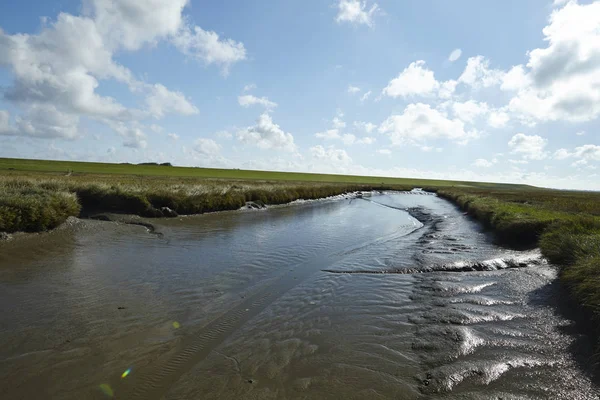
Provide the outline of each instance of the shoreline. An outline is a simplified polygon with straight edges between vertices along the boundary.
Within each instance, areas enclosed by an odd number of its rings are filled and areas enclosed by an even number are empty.
[[[522,245],[539,247],[544,258],[557,267],[558,271],[557,281],[564,290],[566,297],[560,304],[561,312],[566,313],[575,323],[579,331],[589,337],[595,344],[595,352],[589,355],[592,361],[595,378],[600,383],[600,280],[598,276],[600,269],[600,217],[594,214],[570,213],[557,211],[541,213],[533,209],[528,211],[528,205],[516,207],[508,202],[485,194],[470,193],[464,190],[436,190],[438,196],[451,202],[492,232],[499,241],[499,245],[510,246]]]

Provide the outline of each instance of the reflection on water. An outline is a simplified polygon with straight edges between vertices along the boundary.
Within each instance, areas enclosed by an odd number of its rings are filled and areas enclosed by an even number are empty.
[[[14,241],[0,246],[0,299],[4,312],[0,314],[0,397],[14,399],[58,398],[62,399],[113,398],[134,399],[223,399],[346,398],[351,399],[484,398],[597,398],[598,392],[576,365],[567,349],[574,339],[558,329],[569,324],[546,303],[556,271],[540,261],[536,252],[518,253],[495,247],[487,236],[448,203],[433,196],[389,194],[362,199],[315,203],[250,212],[234,212],[156,221],[162,238],[140,226],[90,221],[34,239]],[[500,267],[518,259],[518,269]],[[483,270],[465,270],[464,265],[484,266]],[[409,216],[407,208],[423,223]]]

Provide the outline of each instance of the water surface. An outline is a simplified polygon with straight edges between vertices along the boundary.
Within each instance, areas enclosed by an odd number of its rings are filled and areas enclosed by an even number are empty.
[[[596,399],[599,392],[574,360],[571,350],[576,337],[569,333],[572,322],[558,315],[551,300],[556,296],[555,269],[545,264],[535,251],[519,252],[498,248],[480,228],[447,202],[434,196],[407,194],[382,194],[360,199],[319,202],[256,211],[223,213],[156,221],[157,236],[141,226],[85,220],[50,234],[0,244],[0,399],[99,399],[111,397],[123,399],[498,399]]]

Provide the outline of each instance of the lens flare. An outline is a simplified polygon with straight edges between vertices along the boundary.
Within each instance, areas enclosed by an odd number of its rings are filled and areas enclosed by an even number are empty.
[[[131,368],[126,369],[122,374],[121,377],[122,379],[128,376],[131,372]]]
[[[100,390],[107,396],[109,397],[113,397],[114,396],[114,392],[110,386],[111,385],[106,384],[102,384],[100,385],[99,386]]]
[[[180,323],[179,323],[176,321],[172,323],[173,328],[177,329],[180,328]]]

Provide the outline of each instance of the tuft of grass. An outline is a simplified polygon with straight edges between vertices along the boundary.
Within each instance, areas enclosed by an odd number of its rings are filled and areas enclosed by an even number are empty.
[[[70,216],[79,214],[81,207],[73,193],[62,191],[51,191],[26,184],[16,184],[11,187],[4,187],[0,196],[0,232],[14,232],[18,231],[33,232],[45,231],[57,227]]]

